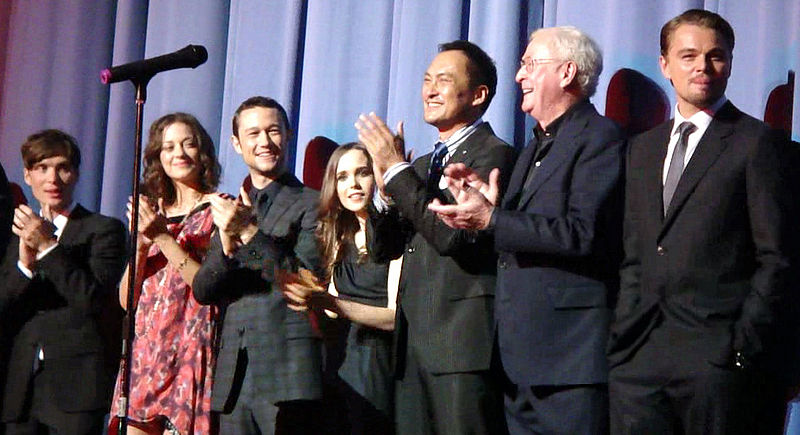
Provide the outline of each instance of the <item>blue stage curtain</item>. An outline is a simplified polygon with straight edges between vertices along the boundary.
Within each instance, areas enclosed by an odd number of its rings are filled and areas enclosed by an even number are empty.
[[[464,37],[481,45],[497,62],[499,79],[497,95],[485,117],[500,136],[517,146],[523,146],[534,122],[518,110],[519,92],[513,77],[530,32],[542,26],[575,25],[594,37],[604,50],[604,69],[594,102],[602,113],[609,79],[620,67],[638,70],[662,86],[674,105],[672,87],[661,75],[658,64],[660,26],[687,8],[703,8],[718,12],[732,23],[737,39],[727,96],[744,111],[762,119],[769,92],[787,80],[787,72],[800,68],[800,2],[789,0],[755,0],[747,2],[672,0],[645,3],[637,0],[368,0],[176,0],[164,1],[124,0],[101,2],[90,0],[5,0],[0,3],[0,158],[12,181],[23,183],[18,147],[28,134],[46,127],[64,128],[78,138],[85,158],[76,198],[89,207],[122,218],[131,178],[134,109],[133,88],[128,82],[105,87],[98,80],[99,71],[107,66],[171,52],[191,43],[206,45],[210,60],[195,70],[176,70],[157,75],[149,84],[145,118],[146,128],[156,117],[177,110],[195,113],[216,141],[223,172],[221,190],[235,193],[247,170],[230,145],[230,119],[237,105],[247,97],[258,94],[274,97],[288,109],[296,138],[291,145],[289,164],[295,173],[302,174],[304,145],[314,136],[325,135],[340,143],[357,139],[353,124],[358,114],[373,111],[386,118],[394,128],[397,121],[405,120],[407,143],[419,155],[429,152],[437,132],[421,120],[420,79],[440,43]],[[794,140],[800,139],[800,89],[795,86],[793,110]]]

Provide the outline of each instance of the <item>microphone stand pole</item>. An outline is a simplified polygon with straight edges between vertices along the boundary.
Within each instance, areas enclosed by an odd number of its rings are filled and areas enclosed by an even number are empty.
[[[127,288],[127,301],[126,326],[123,330],[123,335],[120,365],[120,391],[117,416],[118,420],[118,434],[127,435],[128,410],[130,387],[130,375],[132,356],[132,341],[135,334],[135,320],[136,308],[134,304],[137,265],[136,266],[138,230],[140,183],[140,171],[142,152],[143,113],[147,95],[146,87],[152,75],[139,78],[131,79],[136,89],[135,103],[136,107],[136,114],[134,148],[133,180],[131,224],[128,252],[129,258]]]

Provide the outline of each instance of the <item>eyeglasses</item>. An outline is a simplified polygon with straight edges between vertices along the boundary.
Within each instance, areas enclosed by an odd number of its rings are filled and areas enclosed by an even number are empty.
[[[562,60],[553,58],[540,58],[536,59],[532,58],[524,58],[520,60],[519,69],[524,67],[527,73],[531,73],[542,64],[552,63],[557,62],[563,62]]]

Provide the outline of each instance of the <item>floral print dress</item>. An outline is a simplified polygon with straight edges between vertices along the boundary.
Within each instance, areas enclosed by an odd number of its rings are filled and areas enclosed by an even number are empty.
[[[218,312],[217,307],[200,305],[193,296],[191,286],[184,281],[177,268],[169,263],[155,243],[150,249],[147,256],[143,283],[135,315],[135,337],[132,344],[132,354],[128,418],[134,422],[149,423],[161,420],[167,429],[179,434],[209,434],[212,430],[210,403],[215,362],[215,352]],[[186,216],[171,218],[168,224],[168,230],[185,251],[196,261],[201,262],[208,248],[214,226],[210,207],[206,203]],[[117,415],[120,386],[118,378],[111,410],[110,432],[115,434],[118,424]]]

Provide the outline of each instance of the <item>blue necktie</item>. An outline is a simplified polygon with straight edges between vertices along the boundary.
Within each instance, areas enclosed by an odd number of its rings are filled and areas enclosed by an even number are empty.
[[[444,160],[448,150],[446,145],[441,142],[437,142],[433,153],[431,159],[428,171],[427,183],[427,191],[430,198],[438,196],[439,192],[438,184],[443,173],[444,165]]]
[[[687,121],[680,124],[678,128],[679,138],[677,142],[671,159],[663,189],[663,194],[664,216],[666,214],[680,178],[684,169],[684,161],[688,143],[688,137],[695,130],[695,125]]]

